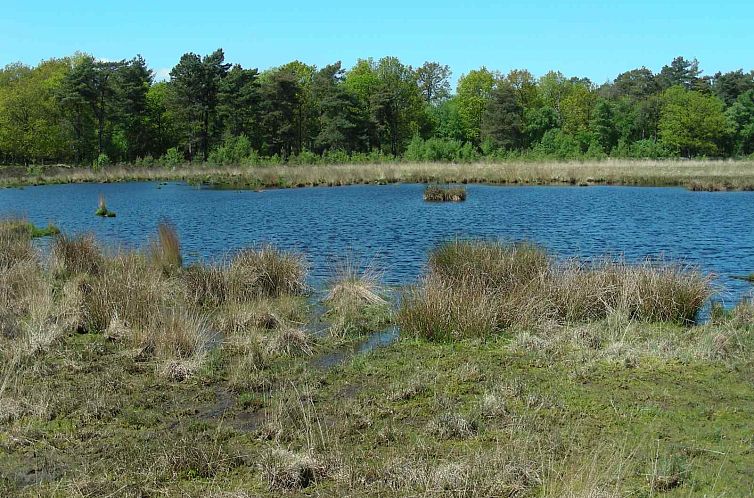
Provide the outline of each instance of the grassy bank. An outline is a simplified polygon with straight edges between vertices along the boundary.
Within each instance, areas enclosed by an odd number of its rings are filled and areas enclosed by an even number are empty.
[[[307,297],[305,258],[268,247],[249,248],[216,261],[184,266],[180,241],[169,225],[163,225],[142,251],[110,251],[89,237],[56,237],[49,255],[33,251],[28,234],[0,229],[0,496],[316,496],[601,497],[640,496],[744,496],[751,492],[751,469],[754,465],[752,366],[754,308],[746,302],[731,310],[717,310],[708,324],[694,324],[691,318],[708,291],[705,278],[689,270],[626,265],[561,267],[535,247],[454,243],[433,253],[426,277],[440,279],[447,290],[466,295],[465,274],[471,274],[495,310],[493,327],[466,334],[424,334],[404,321],[407,312],[427,300],[425,281],[409,292],[396,319],[405,326],[400,341],[386,348],[321,363],[393,321],[379,272],[347,260],[335,269],[318,316]],[[567,281],[586,290],[566,302],[549,297]],[[546,309],[581,310],[538,319],[527,313],[542,300]],[[465,303],[442,296],[454,321]],[[426,315],[418,314],[412,323],[426,323]]]
[[[177,180],[235,188],[276,188],[362,184],[411,183],[483,183],[506,185],[619,185],[680,186],[695,190],[754,190],[754,162],[750,161],[606,160],[589,162],[520,162],[455,164],[433,163],[403,163],[299,166],[215,167],[204,165],[188,165],[172,168],[149,168],[130,166],[109,166],[95,171],[89,168],[71,168],[56,166],[28,170],[24,168],[0,167],[0,186],[17,186],[61,183]]]

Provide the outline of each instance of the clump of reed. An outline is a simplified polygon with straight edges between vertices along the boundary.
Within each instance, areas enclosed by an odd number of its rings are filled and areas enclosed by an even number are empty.
[[[347,257],[336,264],[328,286],[329,290],[324,302],[327,309],[327,316],[333,321],[329,331],[334,335],[341,336],[371,332],[386,325],[390,318],[390,309],[387,301],[383,296],[385,290],[382,284],[382,274],[375,266],[370,264],[363,267],[353,258]]]
[[[47,227],[39,227],[35,225],[27,220],[20,218],[10,218],[0,221],[0,231],[12,237],[18,237],[23,239],[32,238],[38,238],[52,236],[60,234],[60,229],[52,223],[48,223]]]
[[[117,213],[110,211],[107,207],[106,202],[104,194],[100,194],[98,201],[98,207],[95,213],[96,216],[105,217],[115,217]]]
[[[8,268],[19,262],[26,261],[34,258],[34,251],[31,241],[31,235],[28,229],[28,224],[25,220],[9,218],[0,220],[0,268]]]
[[[183,263],[180,240],[175,226],[165,221],[158,224],[157,230],[158,235],[157,239],[151,242],[150,247],[151,256],[155,265],[167,273],[171,273],[178,270],[182,267]]]
[[[8,219],[0,223],[0,357],[7,359],[11,356],[21,357],[31,355],[47,348],[62,335],[62,324],[56,304],[52,285],[31,243],[32,231],[28,222],[18,219]],[[5,339],[12,342],[4,344]]]
[[[548,256],[544,250],[528,244],[507,244],[478,241],[453,241],[440,246],[430,255],[427,273],[419,284],[409,289],[404,295],[397,319],[403,331],[431,339],[445,340],[494,334],[511,327],[526,327],[546,323],[572,323],[597,321],[616,313],[633,320],[649,322],[667,322],[685,325],[692,324],[711,293],[709,278],[692,269],[672,264],[656,264],[647,262],[633,265],[619,260],[607,260],[589,263],[573,260],[559,262]]]
[[[97,275],[104,264],[105,258],[100,247],[93,236],[88,234],[73,236],[63,234],[55,238],[52,248],[52,266],[55,274],[59,276],[70,276],[78,274],[93,275]]]
[[[300,308],[291,297],[305,292],[306,265],[301,257],[266,246],[258,249],[248,249],[212,264],[196,263],[184,269],[177,232],[169,223],[161,223],[157,235],[146,250],[112,251],[106,255],[91,235],[57,237],[53,244],[50,269],[53,280],[45,285],[56,288],[58,317],[61,327],[83,333],[103,333],[109,340],[134,348],[140,357],[154,357],[165,362],[164,375],[176,380],[183,380],[198,369],[215,340],[211,329],[233,335],[249,332],[270,335],[265,338],[273,354],[311,354],[311,344],[290,318]],[[43,270],[37,267],[36,272],[41,275]],[[275,299],[275,308],[268,302]]]
[[[268,245],[257,248],[247,248],[215,264],[192,264],[181,274],[181,278],[186,284],[190,300],[197,305],[207,307],[214,307],[230,304],[247,303],[258,299],[302,295],[307,291],[306,278],[308,267],[303,257],[294,253],[282,251]]]
[[[306,289],[305,277],[307,272],[307,266],[305,260],[298,254],[278,250],[267,244],[258,248],[242,250],[233,257],[225,268],[227,298],[232,301],[240,302],[252,300],[261,297],[278,297],[284,295],[296,295],[304,293]]]
[[[466,191],[464,187],[444,187],[436,185],[430,185],[425,188],[423,196],[424,201],[431,202],[461,202],[466,200]]]

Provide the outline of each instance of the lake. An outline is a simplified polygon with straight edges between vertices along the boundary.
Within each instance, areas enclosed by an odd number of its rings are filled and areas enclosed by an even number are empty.
[[[635,187],[509,187],[468,185],[468,200],[463,203],[434,204],[422,202],[423,185],[352,186],[269,190],[261,192],[199,188],[180,183],[115,183],[55,185],[0,190],[0,214],[23,215],[38,225],[54,222],[66,233],[91,232],[107,243],[132,247],[145,244],[161,220],[168,219],[176,225],[181,238],[186,259],[213,258],[242,247],[265,242],[304,253],[311,264],[313,285],[321,285],[336,261],[349,256],[380,267],[388,284],[412,283],[421,272],[429,250],[439,242],[456,237],[476,237],[534,241],[561,257],[625,256],[630,261],[659,257],[682,261],[717,275],[717,282],[727,290],[721,295],[728,304],[751,292],[751,284],[730,277],[754,273],[754,192],[692,192],[679,188]],[[108,207],[117,213],[117,218],[105,219],[94,216],[100,192],[105,195]]]

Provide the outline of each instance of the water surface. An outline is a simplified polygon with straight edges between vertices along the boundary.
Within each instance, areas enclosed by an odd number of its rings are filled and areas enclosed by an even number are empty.
[[[52,221],[67,233],[92,232],[108,243],[137,247],[148,241],[160,219],[170,219],[178,228],[188,259],[212,258],[247,245],[264,242],[305,253],[312,266],[312,279],[315,286],[328,276],[334,261],[349,255],[381,266],[388,284],[411,283],[421,272],[428,250],[441,241],[455,237],[479,237],[535,241],[560,256],[594,257],[604,255],[622,256],[634,261],[649,257],[678,259],[718,275],[718,282],[727,288],[726,300],[732,302],[751,290],[751,284],[730,277],[754,272],[754,192],[692,192],[679,188],[631,187],[511,187],[468,185],[468,201],[457,204],[433,204],[422,202],[423,185],[352,186],[270,190],[262,192],[198,188],[179,183],[119,183],[55,185],[0,190],[0,214],[23,214],[38,225]],[[118,214],[113,220],[94,217],[99,193],[105,194],[109,208]]]

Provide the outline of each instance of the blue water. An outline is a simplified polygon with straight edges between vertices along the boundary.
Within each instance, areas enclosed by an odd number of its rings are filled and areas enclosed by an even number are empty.
[[[0,190],[0,214],[21,214],[40,225],[52,221],[67,233],[92,232],[108,243],[133,247],[146,243],[160,220],[169,218],[178,229],[187,259],[212,258],[247,245],[264,242],[305,253],[311,265],[313,283],[326,279],[335,261],[349,255],[382,268],[387,283],[400,284],[413,281],[421,272],[428,250],[441,241],[458,236],[529,240],[543,245],[559,256],[623,256],[632,261],[654,256],[681,260],[717,275],[717,282],[726,289],[722,297],[730,303],[751,291],[751,284],[730,277],[754,273],[754,192],[705,193],[672,188],[614,187],[507,187],[468,185],[468,201],[457,204],[430,204],[422,201],[423,185],[363,186],[269,190],[264,192],[217,190],[172,183],[160,187],[155,183],[118,183],[59,185]],[[100,192],[106,196],[108,207],[118,214],[113,220],[93,216]]]

